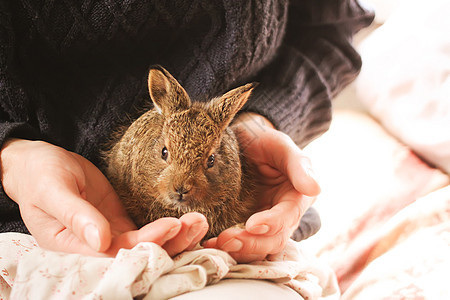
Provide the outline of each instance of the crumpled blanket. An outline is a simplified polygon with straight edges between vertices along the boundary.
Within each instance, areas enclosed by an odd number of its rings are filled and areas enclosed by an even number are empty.
[[[450,289],[448,283],[448,277],[450,266],[450,185],[424,196],[403,209],[377,230],[368,241],[364,254],[355,252],[353,257],[361,257],[365,255],[367,265],[344,293],[342,297],[343,300],[376,299],[450,299]],[[354,244],[353,249],[357,249]]]
[[[356,112],[337,111],[334,115],[330,130],[307,147],[304,152],[310,156],[316,172],[322,175],[320,179],[322,191],[314,205],[321,215],[322,223],[321,230],[314,236],[304,241],[302,247],[307,248],[334,269],[337,276],[342,295],[342,300],[377,299],[450,299],[450,287],[447,283],[450,264],[450,177],[439,170],[429,166],[407,147],[390,135],[376,122],[368,116]]]
[[[238,264],[228,253],[214,249],[199,249],[184,252],[173,259],[159,246],[153,243],[142,243],[130,250],[122,249],[115,258],[96,257],[54,252],[40,248],[31,236],[15,233],[0,234],[0,299],[131,299],[137,296],[143,296],[143,299],[167,299],[191,291],[197,290],[226,278],[237,278],[262,279],[286,285],[294,290],[305,299],[339,299],[339,291],[335,275],[330,268],[302,250],[298,243],[291,241],[281,253],[269,256],[266,260],[249,264]]]

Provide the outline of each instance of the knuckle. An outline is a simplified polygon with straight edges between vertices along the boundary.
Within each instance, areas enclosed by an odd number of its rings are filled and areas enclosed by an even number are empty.
[[[272,252],[271,254],[280,252],[281,251],[285,248],[287,241],[287,239],[284,234],[278,236],[276,242],[273,244],[275,245],[271,252]]]
[[[52,194],[56,193],[59,185],[58,184],[57,174],[53,173],[50,170],[49,172],[42,170],[44,171],[40,172],[38,178],[34,179],[36,180],[29,183],[34,185],[33,190],[35,191],[34,196],[35,199],[38,199],[45,200],[46,196],[44,195],[47,195],[50,199]]]
[[[244,248],[245,252],[250,253],[259,253],[261,252],[261,248],[258,242],[258,239],[256,238],[249,238],[251,239],[247,239],[246,243],[245,241],[246,247]]]
[[[273,229],[272,235],[278,235],[282,234],[285,230],[286,225],[285,222],[286,221],[281,221],[283,222],[278,222],[276,227],[275,225],[274,227],[274,231]]]
[[[298,148],[292,140],[290,136],[283,132],[279,131],[278,130],[277,135],[278,141],[282,144],[289,146],[295,146],[295,148]]]
[[[62,222],[67,228],[68,226],[70,230],[73,231],[78,228],[77,225],[77,213],[69,209],[65,209],[63,206],[62,218]]]
[[[298,215],[298,216],[299,221],[306,212],[312,204],[312,202],[305,199],[305,197],[302,197],[299,202],[298,209],[297,207]]]
[[[303,214],[304,214],[304,210],[303,205],[299,204],[300,205],[295,205],[293,209],[294,214],[293,215],[291,227],[293,226],[297,226],[300,221]]]
[[[279,252],[280,251],[284,248],[285,244],[284,240],[283,238],[279,238],[276,246],[274,250],[275,252]]]

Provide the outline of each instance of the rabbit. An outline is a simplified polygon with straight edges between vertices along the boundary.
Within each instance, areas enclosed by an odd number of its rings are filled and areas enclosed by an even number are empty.
[[[105,174],[117,192],[132,220],[140,227],[159,218],[166,217],[180,217],[186,213],[195,211],[205,215],[210,226],[204,240],[214,237],[227,228],[242,224],[257,210],[254,193],[256,183],[249,164],[245,161],[236,136],[229,126],[236,114],[247,101],[257,83],[250,83],[234,89],[206,103],[192,101],[185,90],[173,76],[161,66],[152,66],[148,76],[148,88],[154,107],[140,116],[129,126],[120,131],[118,140],[102,154],[106,167]]]

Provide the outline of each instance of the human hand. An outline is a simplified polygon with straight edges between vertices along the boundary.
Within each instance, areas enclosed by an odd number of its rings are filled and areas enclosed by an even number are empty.
[[[13,139],[7,141],[1,150],[1,167],[2,183],[6,194],[18,204],[25,224],[40,246],[51,250],[96,255],[114,256],[120,248],[131,248],[140,242],[154,242],[162,246],[172,256],[186,249],[190,249],[202,239],[207,232],[208,226],[205,216],[197,213],[186,214],[180,218],[163,218],[147,225],[138,230],[127,214],[114,190],[106,178],[95,166],[82,156],[44,142]]]
[[[245,224],[245,229],[231,228],[224,231],[216,238],[206,241],[203,246],[218,248],[228,252],[239,262],[247,262],[264,259],[267,255],[280,252],[285,246],[290,237],[299,224],[301,218],[307,209],[313,204],[315,197],[320,192],[320,188],[313,175],[310,161],[287,135],[275,129],[269,121],[260,115],[249,113],[244,113],[234,122],[233,129],[237,136],[246,158],[251,163],[255,169],[258,182],[256,198],[258,199],[259,211],[251,216]]]

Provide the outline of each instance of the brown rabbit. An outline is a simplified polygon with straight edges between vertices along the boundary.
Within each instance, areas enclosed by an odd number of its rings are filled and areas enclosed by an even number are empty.
[[[148,86],[154,108],[145,113],[124,130],[119,140],[105,153],[106,174],[125,206],[129,214],[139,227],[162,217],[179,217],[188,212],[196,211],[206,215],[210,228],[205,238],[215,237],[223,230],[246,221],[255,210],[255,202],[253,194],[254,186],[253,177],[249,175],[249,167],[242,158],[237,140],[233,132],[228,126],[236,114],[246,102],[255,84],[248,84],[237,88],[207,103],[192,102],[184,89],[170,73],[160,66],[150,68]]]

